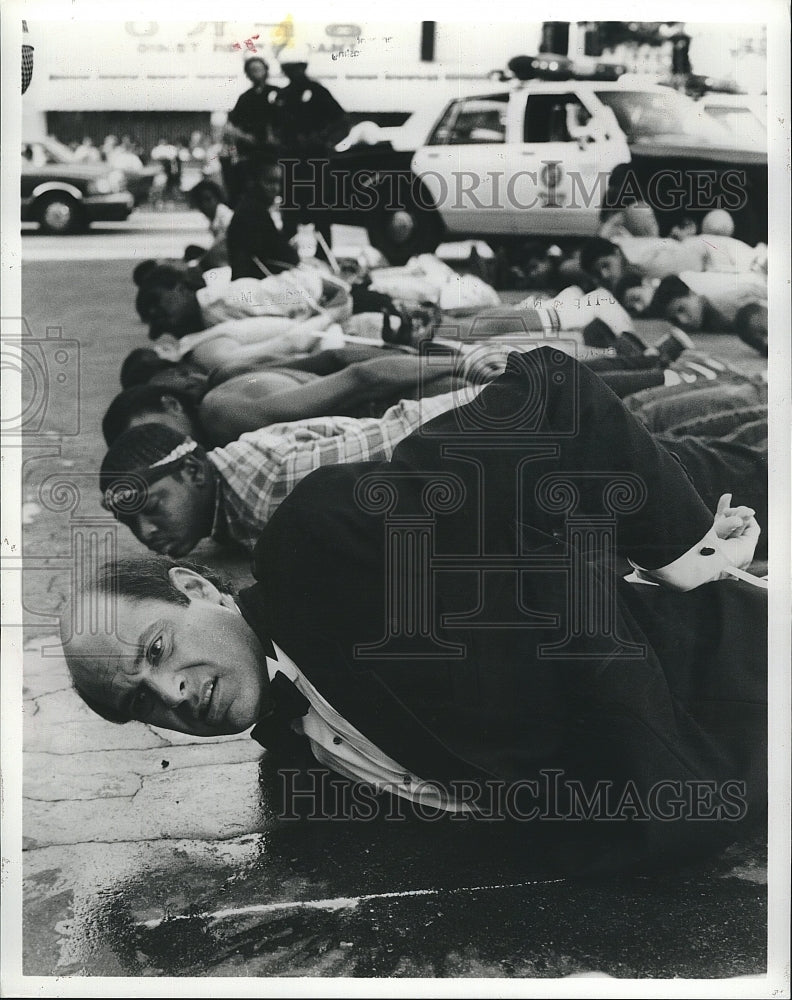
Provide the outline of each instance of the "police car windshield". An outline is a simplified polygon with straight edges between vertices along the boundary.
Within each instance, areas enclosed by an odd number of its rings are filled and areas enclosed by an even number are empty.
[[[693,101],[669,88],[668,91],[612,90],[596,90],[597,97],[614,112],[619,125],[630,144],[647,144],[658,141],[719,146],[733,145],[733,138],[728,129],[715,120]]]

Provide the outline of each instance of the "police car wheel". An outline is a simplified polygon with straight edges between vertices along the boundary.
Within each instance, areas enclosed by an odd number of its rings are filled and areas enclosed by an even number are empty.
[[[442,240],[442,227],[437,212],[431,208],[421,207],[408,197],[403,205],[397,207],[387,208],[383,207],[370,222],[367,228],[370,242],[377,249],[381,251],[391,264],[400,265],[416,254],[433,252]]]
[[[63,235],[75,232],[81,228],[83,224],[82,214],[79,205],[76,200],[67,194],[54,193],[42,198],[37,207],[37,215],[41,230],[46,233],[54,235]]]

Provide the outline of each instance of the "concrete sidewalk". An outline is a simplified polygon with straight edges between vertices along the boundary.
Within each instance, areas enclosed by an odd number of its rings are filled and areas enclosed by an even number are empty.
[[[25,658],[24,821],[24,973],[39,976],[230,976],[561,977],[591,973],[615,977],[701,978],[755,975],[765,970],[765,861],[761,838],[669,875],[578,881],[548,877],[542,861],[497,854],[497,839],[490,841],[490,850],[434,824],[293,822],[276,818],[277,788],[268,754],[246,736],[198,741],[138,724],[113,725],[93,716],[72,691],[54,638],[29,643]]]

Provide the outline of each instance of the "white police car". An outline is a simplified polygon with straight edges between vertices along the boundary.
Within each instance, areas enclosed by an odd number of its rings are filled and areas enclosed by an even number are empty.
[[[595,234],[603,210],[641,199],[651,201],[666,232],[678,215],[700,215],[717,206],[735,212],[745,208],[748,178],[726,176],[732,187],[724,193],[720,173],[731,165],[744,175],[746,164],[753,170],[751,194],[761,216],[762,168],[766,179],[766,153],[736,149],[731,134],[690,99],[671,88],[647,84],[576,81],[530,81],[452,100],[431,117],[415,115],[399,129],[378,130],[368,122],[341,144],[331,169],[345,172],[344,198],[336,198],[336,207],[345,210],[348,221],[366,225],[371,242],[396,264],[416,253],[433,250],[442,240],[478,237],[495,244],[529,236],[554,239]],[[355,137],[370,145],[353,144]]]

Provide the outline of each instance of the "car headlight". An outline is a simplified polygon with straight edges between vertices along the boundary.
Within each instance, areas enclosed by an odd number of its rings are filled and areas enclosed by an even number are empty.
[[[125,189],[125,178],[123,173],[118,170],[114,170],[94,180],[89,185],[89,192],[96,194],[105,194],[116,193]]]

